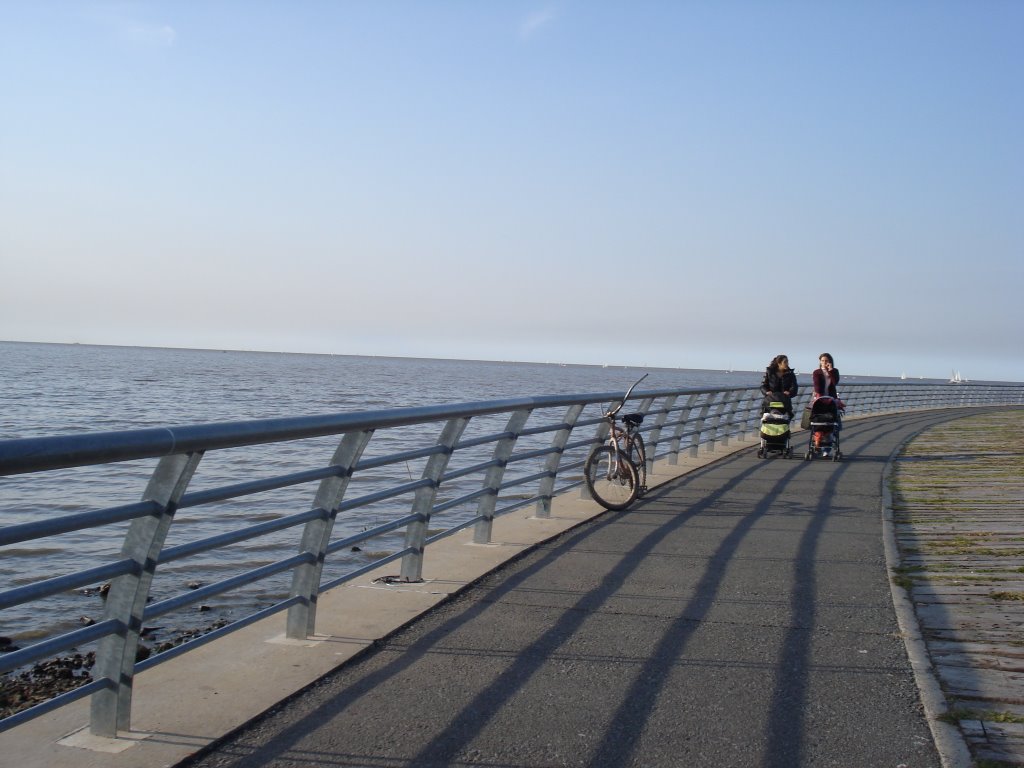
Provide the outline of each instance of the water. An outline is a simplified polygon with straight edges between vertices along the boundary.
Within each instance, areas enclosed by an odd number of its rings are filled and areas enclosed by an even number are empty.
[[[0,385],[4,394],[0,418],[0,439],[408,407],[541,395],[622,391],[646,371],[643,388],[758,386],[761,372],[693,370],[247,352],[61,345],[0,342]],[[152,460],[0,478],[0,526],[138,501],[154,465]],[[100,531],[83,531],[0,549],[0,588],[6,589],[116,559],[125,526],[110,526]],[[152,590],[158,600],[181,592],[192,582],[211,583],[234,572],[270,563],[295,551],[297,532],[291,530],[162,567]],[[168,546],[309,509],[311,491],[305,486],[178,512]],[[335,438],[251,449],[216,452],[203,459],[192,490],[251,480],[255,461],[266,475],[317,466],[308,457],[330,455]],[[94,588],[0,611],[0,634],[25,642],[79,626],[84,617],[99,618],[103,603]],[[177,630],[240,614],[269,603],[287,589],[287,576],[211,599],[206,612],[166,618]],[[336,525],[335,539],[409,511],[408,501],[362,509]],[[418,477],[420,466],[386,468],[360,476],[348,496]],[[400,547],[402,534],[397,532],[371,550],[332,557],[332,566],[343,571]],[[380,454],[399,451],[402,432],[375,437],[371,447]]]

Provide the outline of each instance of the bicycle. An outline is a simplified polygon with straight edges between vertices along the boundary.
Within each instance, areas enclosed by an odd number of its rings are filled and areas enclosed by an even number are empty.
[[[619,417],[617,415],[633,390],[649,374],[643,374],[603,416],[609,423],[608,441],[592,450],[584,465],[584,477],[593,499],[608,510],[617,511],[623,510],[645,493],[647,476],[645,444],[638,428],[644,417],[640,412]]]

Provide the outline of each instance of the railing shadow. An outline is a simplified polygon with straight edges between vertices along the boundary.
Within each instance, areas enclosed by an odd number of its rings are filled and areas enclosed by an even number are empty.
[[[542,635],[520,651],[514,661],[453,717],[449,726],[435,736],[407,763],[411,765],[442,764],[452,761],[579,628],[584,621],[619,591],[628,577],[665,537],[702,513],[761,468],[754,463],[682,514],[673,514],[669,520],[649,532],[617,562],[597,586],[580,597]],[[667,491],[655,491],[632,512],[610,515],[585,529],[564,535],[547,553],[497,586],[483,602],[474,603],[457,616],[438,626],[404,649],[402,655],[381,669],[366,676],[324,704],[316,713],[276,735],[259,752],[261,763],[290,752],[291,747],[324,722],[337,716],[353,703],[389,679],[402,673],[435,647],[437,642],[480,616],[490,605],[518,589],[523,583],[606,526],[657,502]],[[640,682],[652,678],[664,679],[664,671],[675,664],[690,635],[710,610],[729,561],[748,532],[781,496],[790,478],[802,470],[802,465],[796,462],[747,516],[743,517],[712,557],[694,597],[665,632],[660,644],[635,679],[634,688],[625,694],[616,717],[616,734],[638,732],[657,700],[659,687]],[[635,739],[609,739],[595,751],[601,766],[625,765],[635,748]],[[684,484],[698,481],[706,470],[700,470],[679,481]]]
[[[638,673],[632,686],[625,696],[613,719],[617,725],[614,732],[608,731],[589,765],[599,768],[630,765],[640,735],[674,666],[693,634],[712,609],[727,568],[740,544],[754,526],[772,509],[790,480],[803,469],[803,465],[796,463],[779,480],[774,487],[734,528],[725,538],[711,557],[706,572],[696,586],[696,594],[680,612],[679,617],[668,626],[654,652]],[[696,510],[695,514],[714,504],[722,494],[713,494]],[[756,467],[740,476],[756,471]]]
[[[741,483],[745,477],[756,470],[756,466],[746,470],[695,507],[682,514],[674,515],[664,524],[647,534],[639,544],[623,556],[617,566],[608,573],[599,586],[580,597],[547,631],[519,653],[516,660],[453,718],[453,725],[438,734],[410,761],[409,765],[441,764],[450,759],[466,744],[580,626],[587,616],[608,599],[659,540],[711,505],[713,501]],[[472,603],[464,611],[433,629],[404,649],[400,656],[379,670],[364,677],[329,701],[312,717],[306,718],[278,734],[260,750],[260,763],[284,754],[323,722],[337,716],[353,703],[389,679],[399,675],[432,650],[439,641],[476,619],[495,602],[514,592],[532,577],[624,515],[636,514],[636,507],[630,512],[609,514],[589,525],[562,535],[558,540],[545,546],[548,550],[534,562],[511,575],[489,592],[486,600]],[[706,468],[686,476],[681,482],[693,482],[707,472]],[[650,504],[667,491],[653,491],[643,503]]]

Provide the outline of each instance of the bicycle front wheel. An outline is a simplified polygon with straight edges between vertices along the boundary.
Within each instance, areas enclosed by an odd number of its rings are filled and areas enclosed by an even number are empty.
[[[616,511],[623,510],[636,499],[639,491],[639,482],[636,468],[625,454],[608,446],[601,446],[593,451],[584,465],[585,480],[593,499],[606,509]]]
[[[640,434],[634,434],[630,444],[630,459],[637,469],[638,481],[638,496],[642,496],[645,492],[647,487],[646,451],[643,439]]]

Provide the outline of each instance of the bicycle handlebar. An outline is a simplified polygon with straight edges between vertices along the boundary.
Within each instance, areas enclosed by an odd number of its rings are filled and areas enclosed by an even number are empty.
[[[609,409],[605,416],[609,418],[614,417],[623,406],[635,387],[649,375],[648,373],[644,373],[637,381],[633,383],[625,393],[616,406]]]

